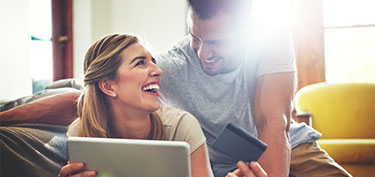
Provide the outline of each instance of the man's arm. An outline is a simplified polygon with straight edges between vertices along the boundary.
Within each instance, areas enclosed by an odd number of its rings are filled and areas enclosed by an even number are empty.
[[[290,154],[291,152],[288,134],[290,124],[291,110],[291,105],[295,90],[295,73],[291,72],[286,72],[284,73],[280,73],[268,74],[261,76],[257,79],[253,108],[254,117],[257,128],[259,138],[268,144],[268,148],[262,156],[259,161],[262,166],[270,177],[286,177],[289,175],[290,161]]]
[[[44,124],[65,125],[69,125],[77,116],[77,112],[76,103],[79,96],[81,92],[73,92],[61,94],[40,99],[27,104],[22,105],[0,113],[0,122],[1,126],[22,123],[40,123]]]

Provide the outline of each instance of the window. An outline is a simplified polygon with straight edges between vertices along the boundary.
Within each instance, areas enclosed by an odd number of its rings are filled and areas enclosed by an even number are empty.
[[[31,40],[30,43],[30,51],[29,55],[30,59],[30,67],[32,82],[33,93],[36,93],[44,89],[47,84],[52,82],[53,78],[52,49],[52,43],[51,39],[52,35],[51,5],[51,0],[29,0],[29,16]]]
[[[372,7],[375,7],[375,1],[371,0],[323,0],[324,35],[326,76],[326,82],[331,83],[360,82],[366,82],[375,83],[375,12]]]
[[[293,25],[294,21],[294,9],[295,11],[294,2],[296,0],[253,0],[252,3],[252,15],[258,19],[270,23],[277,23],[282,25],[286,25],[286,27],[290,27]]]
[[[29,16],[31,40],[30,43],[30,67],[33,86],[33,93],[39,92],[39,91],[44,89],[47,84],[55,80],[69,78],[73,77],[72,33],[72,0],[29,0]]]

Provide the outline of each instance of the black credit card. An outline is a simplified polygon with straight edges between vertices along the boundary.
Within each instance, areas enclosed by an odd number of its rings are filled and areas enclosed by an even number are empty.
[[[226,154],[232,158],[232,159],[237,161],[241,160],[245,162],[257,161],[266,149],[267,145],[256,137],[240,127],[232,123],[228,123],[221,132],[214,142],[213,145],[214,148]]]

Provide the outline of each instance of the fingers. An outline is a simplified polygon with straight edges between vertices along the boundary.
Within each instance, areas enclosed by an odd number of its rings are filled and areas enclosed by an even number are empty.
[[[226,176],[227,177],[242,177],[243,176],[242,172],[238,169],[237,169],[232,172],[228,172]]]
[[[238,176],[243,176],[242,171],[241,173],[240,169],[237,168],[237,169],[232,172],[234,174]]]
[[[255,175],[252,171],[247,164],[242,161],[239,161],[237,164],[238,167],[241,172],[242,172],[243,176],[248,177],[258,177],[260,176],[255,176]]]
[[[67,162],[69,163],[63,167],[62,168],[59,173],[58,176],[59,177],[65,177],[70,176],[70,175],[78,172],[84,168],[84,163],[82,162],[75,162],[71,163]],[[78,174],[73,175],[72,177],[91,177],[96,176],[96,172],[94,171],[84,171]]]
[[[96,177],[96,172],[94,171],[83,171],[85,172],[81,172],[81,173],[70,176],[71,177]]]
[[[260,163],[254,162],[250,162],[250,167],[254,173],[257,177],[266,177],[268,176],[266,172],[264,170],[259,164]]]
[[[225,177],[239,177],[240,175],[236,175],[234,172],[229,172],[229,173],[227,173],[227,175]],[[241,175],[242,176],[242,175]]]
[[[267,174],[260,165],[256,162],[251,162],[249,167],[246,163],[242,162],[244,161],[239,161],[237,164],[239,172],[236,173],[236,175],[242,177],[242,176],[247,177],[265,177],[269,176]],[[231,177],[233,176],[228,176]]]
[[[82,162],[74,162],[72,163],[68,162],[68,164],[61,168],[60,173],[59,171],[58,177],[64,177],[68,176],[73,173],[83,169],[84,165]]]

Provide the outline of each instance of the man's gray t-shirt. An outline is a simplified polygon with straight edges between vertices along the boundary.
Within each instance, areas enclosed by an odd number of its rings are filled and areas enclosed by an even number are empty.
[[[266,74],[282,72],[292,72],[296,73],[296,67],[293,47],[291,39],[288,33],[282,35],[278,34],[271,35],[273,29],[268,29],[270,33],[265,33],[264,29],[254,29],[249,35],[251,39],[246,45],[245,50],[235,56],[243,58],[242,62],[239,68],[229,73],[212,76],[208,75],[202,70],[197,56],[190,46],[190,37],[188,36],[182,39],[179,43],[166,53],[159,54],[156,58],[157,63],[163,71],[160,94],[160,98],[163,104],[173,106],[187,111],[194,115],[199,121],[207,140],[210,160],[214,171],[226,169],[231,170],[236,162],[224,154],[212,148],[212,144],[221,130],[228,122],[232,122],[240,126],[257,137],[257,132],[254,120],[252,116],[252,101],[254,96],[256,80],[259,76]],[[320,137],[319,133],[304,124],[299,124],[292,121],[289,134],[290,134],[292,148],[302,143],[314,141]]]

